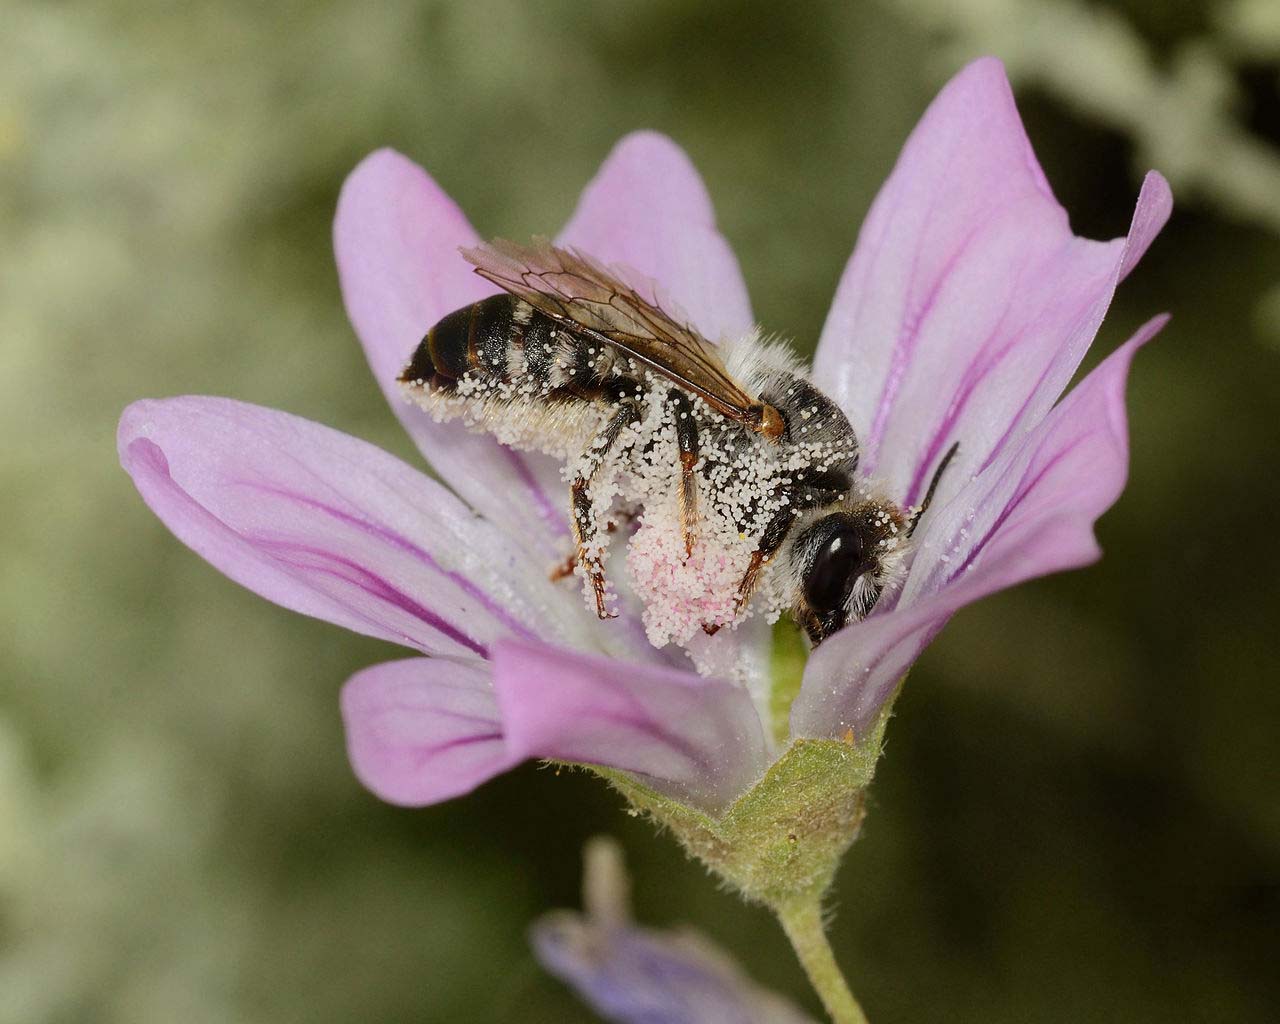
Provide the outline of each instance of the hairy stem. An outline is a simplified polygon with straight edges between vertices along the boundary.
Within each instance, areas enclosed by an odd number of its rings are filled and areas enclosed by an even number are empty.
[[[808,977],[834,1024],[868,1024],[867,1018],[836,963],[831,947],[825,935],[819,897],[815,894],[804,894],[775,907],[775,912]]]

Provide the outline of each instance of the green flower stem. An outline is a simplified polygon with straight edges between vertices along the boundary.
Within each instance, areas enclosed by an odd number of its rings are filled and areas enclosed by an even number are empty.
[[[815,894],[796,898],[773,908],[808,977],[834,1024],[868,1024],[868,1020],[837,964],[824,930],[819,896]]]
[[[593,769],[616,787],[639,813],[647,815],[674,834],[684,848],[749,901],[765,905],[776,914],[808,976],[836,1024],[865,1024],[866,1019],[838,968],[822,927],[821,900],[834,879],[839,862],[856,838],[865,812],[866,796],[880,754],[889,711],[887,706],[873,728],[859,738],[850,732],[842,739],[794,739],[752,787],[718,813],[688,805],[652,790],[624,772],[598,767]]]

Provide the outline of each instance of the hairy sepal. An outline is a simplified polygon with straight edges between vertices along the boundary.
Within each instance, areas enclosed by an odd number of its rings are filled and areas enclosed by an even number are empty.
[[[621,792],[634,808],[671,831],[687,851],[748,900],[776,909],[802,898],[820,898],[830,885],[843,855],[857,837],[865,813],[866,795],[881,751],[886,713],[869,734],[857,742],[822,739],[795,739],[758,782],[717,817],[662,796],[624,773],[604,768],[592,768]]]

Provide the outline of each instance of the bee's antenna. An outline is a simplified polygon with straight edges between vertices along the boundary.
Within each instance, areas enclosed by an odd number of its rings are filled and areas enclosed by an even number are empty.
[[[907,533],[908,539],[912,536],[919,521],[930,505],[943,474],[957,452],[959,447],[958,440],[948,450],[935,471],[922,502],[911,518]]]

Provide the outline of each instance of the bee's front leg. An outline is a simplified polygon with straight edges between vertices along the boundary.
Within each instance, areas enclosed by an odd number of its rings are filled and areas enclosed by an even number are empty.
[[[616,617],[616,613],[608,611],[606,600],[606,586],[602,556],[597,543],[599,529],[590,492],[590,485],[626,427],[641,419],[641,408],[638,402],[624,402],[618,406],[604,426],[589,443],[582,457],[579,471],[571,485],[571,518],[577,549],[577,560],[593,590],[598,618],[603,619]]]
[[[799,511],[793,503],[784,506],[777,511],[767,525],[756,550],[752,554],[746,570],[738,588],[735,606],[735,614],[745,606],[755,589],[761,568],[772,558],[785,539],[796,519]]]
[[[749,600],[757,584],[760,571],[778,551],[801,513],[811,509],[834,503],[840,499],[842,492],[826,487],[802,485],[789,491],[789,502],[778,510],[766,526],[756,550],[752,555],[738,589],[735,608],[735,612],[740,611]]]

